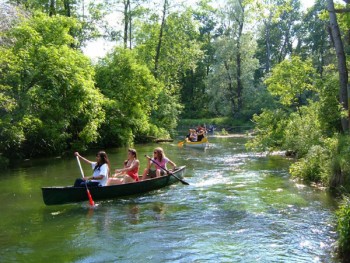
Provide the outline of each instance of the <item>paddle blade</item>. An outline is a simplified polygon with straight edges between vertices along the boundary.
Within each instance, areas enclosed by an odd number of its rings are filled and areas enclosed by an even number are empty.
[[[94,206],[95,205],[89,190],[87,188],[87,193],[90,205],[90,206]]]
[[[189,185],[189,183],[185,181],[181,180],[181,183],[185,185]]]
[[[184,141],[182,141],[178,143],[178,147],[182,147],[184,143]]]

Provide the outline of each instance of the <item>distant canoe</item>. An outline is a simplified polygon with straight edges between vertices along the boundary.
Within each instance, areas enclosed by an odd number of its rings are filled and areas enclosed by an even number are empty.
[[[134,195],[143,193],[159,189],[180,181],[171,175],[166,175],[157,178],[141,181],[140,182],[115,185],[100,187],[89,187],[90,192],[94,201],[110,199],[126,196]],[[42,192],[44,203],[47,205],[58,205],[62,204],[79,202],[88,200],[86,189],[85,187],[78,187],[68,186],[62,187],[42,187]],[[185,172],[185,166],[181,166],[176,169],[173,173],[178,178],[182,179]]]
[[[208,137],[204,137],[201,141],[193,142],[192,142],[187,139],[184,142],[184,146],[194,148],[205,148],[209,146],[209,142],[207,138]]]

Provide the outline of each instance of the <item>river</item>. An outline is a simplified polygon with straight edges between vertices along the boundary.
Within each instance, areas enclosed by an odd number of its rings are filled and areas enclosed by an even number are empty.
[[[333,255],[333,245],[337,237],[335,229],[335,215],[336,203],[327,192],[293,181],[288,172],[288,167],[292,161],[282,156],[248,152],[243,147],[248,138],[234,137],[210,137],[210,147],[205,150],[189,149],[185,147],[179,148],[176,143],[137,145],[142,171],[146,164],[145,154],[151,155],[154,147],[163,146],[168,157],[179,165],[187,165],[184,181],[190,182],[188,186],[180,183],[150,193],[113,200],[99,201],[92,210],[87,202],[55,206],[47,206],[42,202],[41,186],[70,185],[81,175],[74,155],[69,159],[53,158],[24,162],[20,167],[4,172],[0,177],[0,198],[1,202],[0,225],[0,262],[191,262],[339,262]],[[113,169],[120,167],[126,156],[127,148],[107,150]],[[85,174],[90,174],[89,166],[82,162]],[[95,160],[95,153],[91,153],[87,159]]]

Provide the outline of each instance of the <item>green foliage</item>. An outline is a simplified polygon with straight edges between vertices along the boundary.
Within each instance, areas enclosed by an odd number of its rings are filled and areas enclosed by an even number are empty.
[[[252,6],[257,9],[254,13],[254,18],[259,20],[257,33],[258,37],[257,42],[258,45],[256,55],[261,66],[256,72],[256,78],[264,77],[265,74],[270,72],[270,70],[286,58],[290,56],[294,53],[293,46],[299,31],[300,25],[300,17],[301,13],[299,0],[270,0],[268,1],[255,1],[255,5]]]
[[[177,126],[178,117],[182,109],[182,105],[178,101],[178,96],[172,95],[169,89],[163,89],[159,96],[157,101],[158,107],[155,107],[152,111],[151,119],[153,124],[164,131],[166,130],[173,131]]]
[[[254,86],[252,85],[248,85],[243,91],[243,96],[244,106],[242,110],[240,115],[240,119],[245,120],[250,120],[254,114],[260,114],[262,111],[262,109],[268,109],[273,110],[277,108],[277,103],[273,98],[273,97],[268,91],[265,86],[261,85]]]
[[[156,50],[159,40],[159,36],[160,26],[155,16],[147,23],[140,24],[136,33],[137,50],[139,58],[146,63],[148,67],[154,74],[160,80],[169,88],[178,88],[173,84],[177,83],[186,72],[191,69],[195,69],[197,60],[203,56],[200,46],[196,41],[198,32],[196,26],[191,17],[192,13],[189,9],[185,12],[175,13],[170,13],[166,20],[166,25],[164,29],[161,41],[161,46],[158,69],[155,73],[155,62]]]
[[[158,81],[162,82],[164,87],[161,91],[152,111],[151,118],[151,122],[158,127],[159,131],[167,130],[171,131],[176,128],[178,117],[183,108],[179,101],[180,88],[179,83],[189,72],[193,72],[196,68],[196,63],[203,55],[197,40],[198,31],[195,24],[192,20],[190,10],[178,13],[171,13],[167,16],[161,39],[160,38],[160,26],[156,15],[152,16],[150,21],[139,25],[136,34],[137,45],[136,49],[139,60],[144,61]],[[156,62],[156,57],[158,44],[161,44],[159,52],[159,57]]]
[[[190,127],[196,127],[200,125],[205,125],[208,129],[209,125],[213,125],[219,128],[222,127],[226,127],[226,129],[231,128],[239,128],[238,130],[242,131],[250,129],[254,126],[253,125],[251,121],[243,121],[239,119],[235,119],[228,117],[220,117],[220,118],[192,119],[181,119],[178,126],[180,129],[184,129],[186,130]]]
[[[102,59],[96,67],[96,82],[101,91],[110,101],[105,104],[106,112],[106,122],[103,128],[104,132],[102,140],[102,143],[109,146],[132,143],[136,135],[150,133],[151,112],[158,110],[158,99],[159,95],[163,90],[163,85],[155,79],[146,66],[137,60],[134,51],[116,48],[113,52],[109,54],[106,58]]]
[[[215,61],[213,64],[206,80],[206,93],[208,97],[208,111],[215,116],[235,116],[245,109],[246,105],[249,100],[249,96],[255,88],[254,87],[254,72],[259,67],[258,60],[254,58],[256,47],[256,43],[250,33],[243,34],[237,39],[231,37],[231,34],[236,35],[239,33],[235,31],[238,24],[233,24],[230,34],[224,35],[216,39],[213,45],[215,50]],[[247,106],[247,110],[251,107]],[[228,23],[234,23],[230,21]],[[240,74],[238,77],[238,71]]]
[[[285,129],[288,123],[288,119],[289,115],[283,110],[278,109],[276,110],[264,110],[262,114],[253,116],[253,121],[256,125],[254,129],[255,135],[253,139],[249,141],[246,145],[248,149],[261,150],[267,150],[271,151],[275,149],[280,149],[283,144],[285,139],[284,135]]]
[[[103,97],[94,87],[94,72],[89,60],[78,51],[71,48],[74,40],[68,32],[77,25],[76,21],[70,18],[57,16],[50,17],[37,13],[31,18],[14,27],[9,33],[14,42],[13,47],[0,49],[0,68],[3,77],[0,81],[0,86],[3,92],[3,96],[7,98],[6,110],[2,112],[1,133],[3,143],[0,150],[7,157],[12,158],[21,154],[25,157],[62,153],[78,142],[81,147],[85,147],[90,143],[95,141],[99,138],[98,130],[104,119],[104,112],[102,111]]]
[[[107,14],[100,12],[102,11],[95,7],[95,4],[89,3],[88,4],[84,1],[68,0],[57,0],[53,1],[41,0],[7,0],[18,8],[23,8],[27,11],[40,13],[41,12],[48,16],[60,16],[64,19],[64,17],[70,17],[75,18],[80,21],[79,27],[74,27],[70,28],[70,37],[74,37],[74,46],[79,47],[83,46],[87,41],[95,38],[99,36],[98,27],[101,28],[104,26],[102,17]],[[101,10],[101,4],[96,4],[100,8]],[[62,25],[59,22],[57,25],[58,26]],[[51,43],[52,39],[47,40]],[[62,39],[58,38],[59,42]]]
[[[342,187],[348,192],[350,191],[350,161],[349,163],[350,155],[350,137],[347,135],[336,134],[331,138],[325,140],[325,146],[329,151],[330,161],[327,168],[328,168],[327,173],[329,180],[329,185],[333,191]]]
[[[228,135],[228,133],[225,128],[222,128],[221,133],[221,135]]]
[[[283,150],[284,149],[290,150],[297,154],[299,158],[305,156],[313,145],[320,145],[323,136],[320,122],[318,118],[319,114],[318,109],[319,108],[318,103],[312,103],[307,107],[305,106],[300,108],[300,113],[292,113],[289,117],[284,132],[284,142],[282,146]]]
[[[195,116],[198,118],[205,118],[217,116],[209,111],[208,105],[209,101],[209,97],[206,91],[206,85],[205,80],[211,67],[215,60],[215,48],[213,44],[216,32],[216,26],[218,23],[217,10],[210,6],[208,1],[200,1],[198,4],[198,8],[192,10],[194,22],[197,24],[199,34],[197,34],[196,39],[200,46],[203,55],[196,62],[195,68],[189,70],[181,77],[180,84],[182,86],[181,91],[181,101],[184,106],[184,109],[181,114],[181,118],[191,118]]]
[[[322,128],[322,122],[326,122],[325,117],[319,118],[324,113],[320,110],[326,111],[325,104],[328,101],[326,96],[322,97],[320,102],[314,102],[308,98],[317,99],[317,94],[315,72],[310,61],[303,61],[298,57],[293,57],[289,60],[285,60],[274,68],[271,75],[264,81],[268,86],[268,90],[277,98],[281,105],[285,106],[284,111],[280,109],[274,111],[266,110],[259,116],[255,115],[254,120],[257,124],[255,130],[257,136],[247,145],[252,148],[265,149],[283,149],[291,151],[298,155],[299,158],[305,156],[313,145],[320,145],[325,132]],[[289,113],[292,109],[294,112]],[[320,94],[328,94],[326,92]]]
[[[349,161],[350,155],[350,136],[336,135],[331,138],[326,138],[317,145],[311,146],[306,156],[302,158],[292,165],[291,166],[290,171],[293,176],[300,178],[308,182],[315,182],[320,183],[325,186],[328,186],[334,189],[344,186],[349,192],[350,165]]]
[[[287,59],[282,62],[273,68],[271,76],[269,76],[265,81],[266,86],[267,84],[268,89],[272,95],[276,96],[281,104],[287,107],[295,107],[298,111],[301,106],[306,104],[307,100],[310,96],[309,91],[315,91],[313,84],[315,77],[315,71],[310,60],[302,61],[300,57],[294,56],[290,59]]]
[[[318,73],[322,74],[325,65],[331,62],[332,56],[332,51],[328,45],[329,34],[328,30],[329,22],[329,15],[327,11],[327,0],[317,0],[313,6],[307,10],[305,15],[302,18],[302,22],[299,29],[297,33],[299,41],[299,43],[296,49],[296,53],[300,56],[304,58],[310,58],[313,62],[313,64]],[[325,17],[322,20],[322,13],[325,13]]]
[[[319,89],[319,113],[318,117],[320,121],[320,124],[324,133],[330,136],[334,133],[338,133],[342,130],[341,123],[342,108],[339,102],[339,85],[338,74],[333,65],[324,68],[324,73],[322,79],[316,82]]]
[[[337,21],[342,32],[344,32],[344,34],[345,36],[346,34],[345,32],[347,32],[350,26],[350,16],[349,12],[341,12],[337,13]],[[347,1],[342,1],[345,3],[334,3],[336,9],[340,9],[341,10],[347,8],[347,4],[345,2]]]
[[[337,217],[337,231],[339,236],[338,240],[338,244],[340,255],[343,259],[348,259],[350,255],[350,200],[348,196],[344,196],[344,197],[336,213]]]
[[[321,183],[324,185],[328,185],[327,174],[325,169],[326,164],[328,160],[329,156],[326,149],[319,145],[313,145],[309,150],[306,156],[291,165],[289,171],[294,177],[299,178],[308,182],[314,182]]]

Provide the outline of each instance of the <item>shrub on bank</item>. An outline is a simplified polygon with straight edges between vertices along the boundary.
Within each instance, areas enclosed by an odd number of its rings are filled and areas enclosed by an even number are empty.
[[[305,157],[292,164],[290,167],[290,172],[292,176],[303,180],[307,182],[312,182],[321,183],[324,185],[328,185],[328,182],[326,169],[328,161],[328,155],[327,150],[321,146],[317,145],[316,146],[312,146]]]
[[[339,256],[345,260],[344,262],[350,258],[350,201],[348,196],[347,196],[345,197],[344,197],[342,202],[337,212],[337,230],[339,235],[338,242]]]
[[[321,144],[312,146],[304,157],[291,165],[290,170],[291,175],[307,182],[311,182],[320,183],[324,186],[330,187],[331,189],[335,190],[342,186],[348,193],[350,190],[350,186],[349,182],[350,174],[350,137],[346,135],[335,135],[334,137],[325,139]]]
[[[322,144],[322,139],[324,138],[322,128],[320,122],[318,118],[318,103],[311,103],[309,107],[301,107],[298,112],[291,113],[289,117],[285,127],[284,126],[283,134],[284,138],[282,148],[287,150],[292,151],[297,154],[298,158],[302,158],[310,151],[313,146]]]

